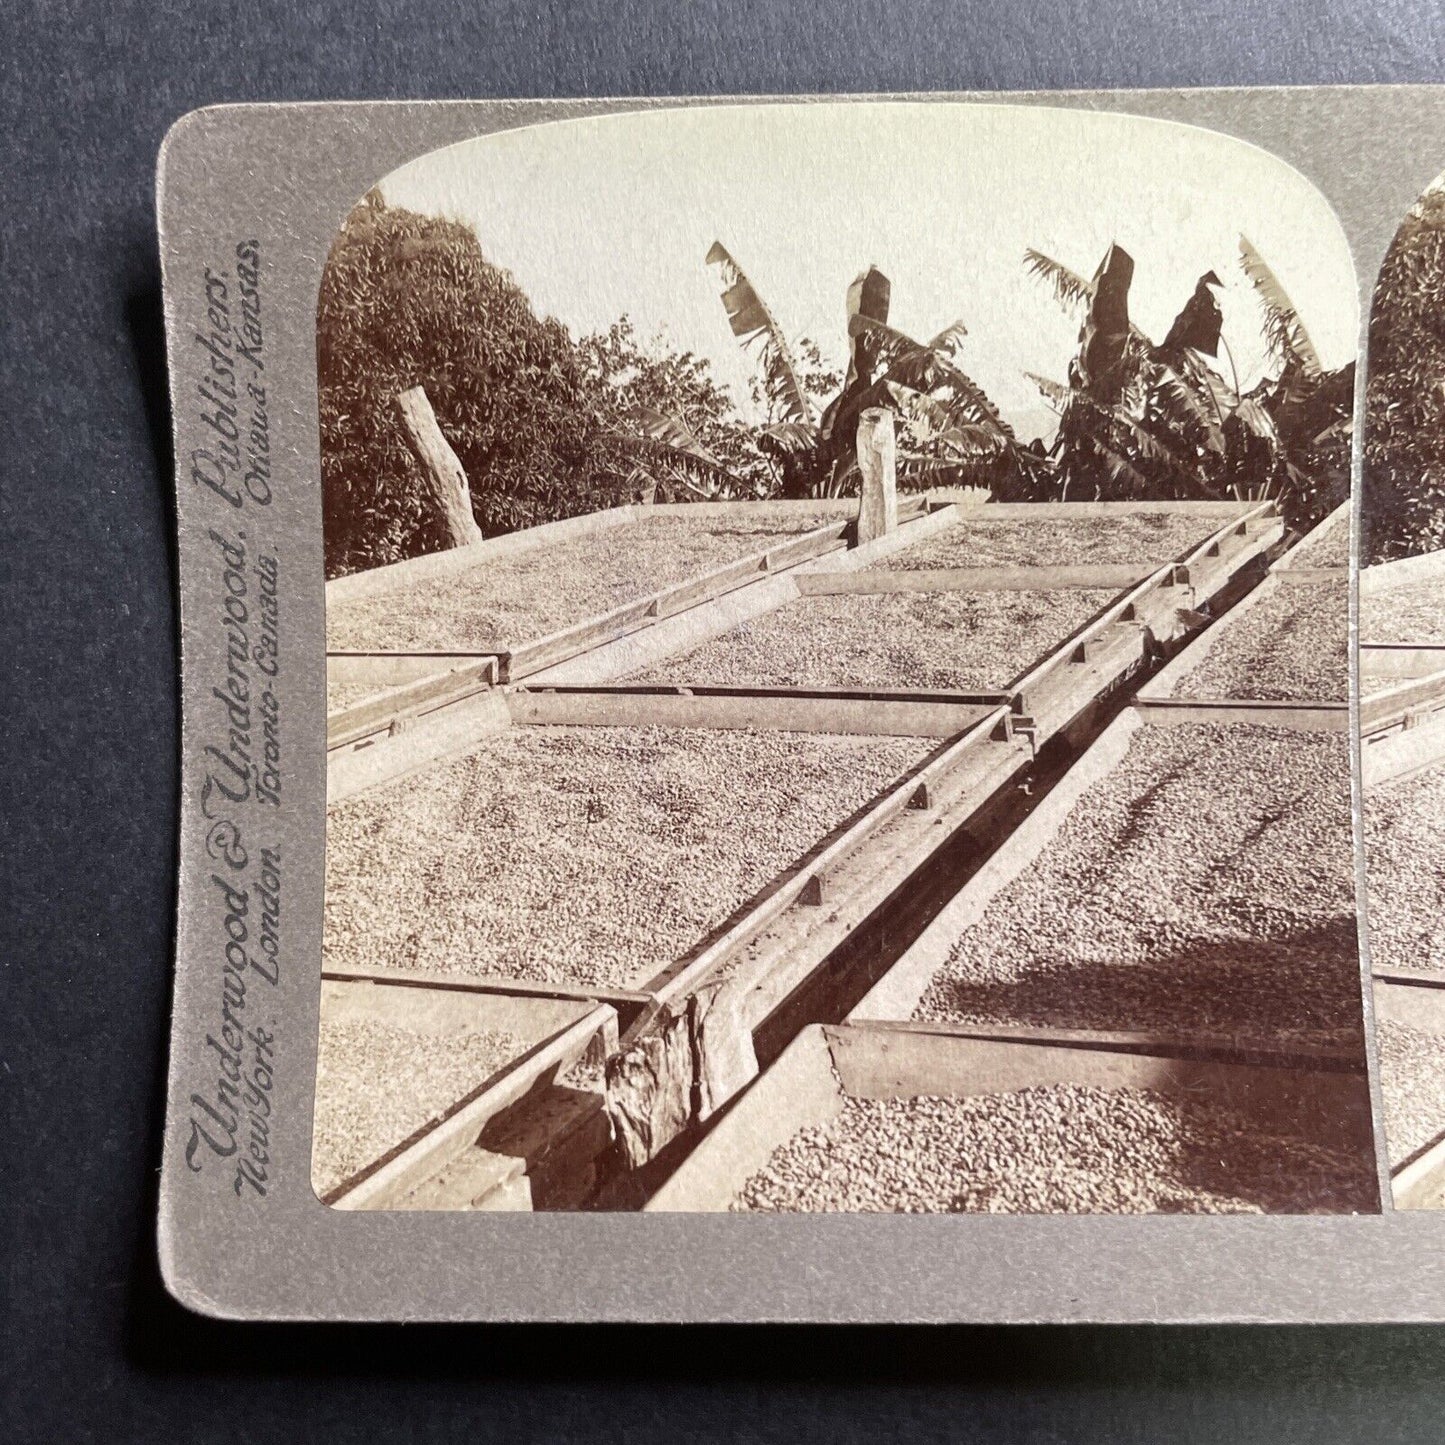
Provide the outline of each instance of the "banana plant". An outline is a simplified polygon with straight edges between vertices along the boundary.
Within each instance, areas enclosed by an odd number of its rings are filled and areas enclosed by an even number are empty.
[[[1326,373],[1307,331],[1280,282],[1246,238],[1240,237],[1240,264],[1261,303],[1263,338],[1275,369],[1243,394],[1222,329],[1222,312],[1213,293],[1223,284],[1214,270],[1203,274],[1160,345],[1154,345],[1127,314],[1133,259],[1113,244],[1090,282],[1038,251],[1026,252],[1025,267],[1047,284],[1061,304],[1082,318],[1079,342],[1066,385],[1031,377],[1061,420],[1050,455],[1057,465],[1059,497],[1280,497],[1289,516],[1301,527],[1321,518],[1341,499],[1346,481],[1352,367]],[[1212,365],[1222,347],[1229,362],[1229,379]],[[1347,455],[1342,469],[1338,452],[1342,441]]]
[[[957,365],[957,350],[967,331],[961,320],[952,323],[923,343],[890,326],[891,282],[877,267],[869,267],[849,285],[846,300],[849,366],[841,389],[819,413],[800,375],[793,346],[732,252],[716,241],[705,259],[720,274],[722,306],[733,334],[757,361],[768,418],[757,432],[758,447],[777,465],[782,496],[837,496],[857,486],[856,436],[859,417],[866,408],[884,405],[897,415],[899,430],[898,473],[903,486],[978,480],[982,475],[1038,467],[1039,457],[1021,446],[984,391]],[[708,468],[716,461],[698,448],[681,419],[654,414],[633,419],[648,441],[686,457],[694,467]]]

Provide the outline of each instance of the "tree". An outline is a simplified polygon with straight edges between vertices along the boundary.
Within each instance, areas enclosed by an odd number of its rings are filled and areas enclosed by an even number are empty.
[[[394,397],[417,385],[424,386],[442,432],[467,473],[474,516],[485,534],[493,534],[612,504],[624,497],[628,473],[601,420],[593,385],[563,324],[537,316],[511,276],[487,261],[470,226],[385,205],[375,191],[354,209],[333,245],[322,279],[317,324],[323,498],[328,576],[397,560],[441,546],[440,520],[394,412]]]
[[[955,321],[923,344],[888,325],[892,283],[877,267],[868,267],[848,288],[846,305],[850,358],[844,380],[822,368],[817,348],[810,341],[793,345],[736,259],[720,241],[714,243],[705,259],[720,275],[722,303],[733,333],[757,361],[754,395],[768,419],[756,432],[756,447],[774,462],[785,497],[835,496],[855,492],[859,485],[856,443],[858,421],[863,411],[880,406],[895,412],[899,431],[898,478],[901,485],[994,484],[1031,472],[1042,460],[1022,445],[981,388],[958,365],[956,355],[967,328]],[[653,436],[667,445],[686,445],[674,416],[657,417]],[[831,391],[836,394],[820,411],[819,401]]]
[[[661,337],[642,343],[629,316],[622,317],[606,331],[582,337],[577,346],[582,375],[592,395],[599,431],[606,436],[612,469],[634,477],[641,488],[654,488],[658,500],[684,500],[702,497],[763,498],[777,490],[776,469],[757,445],[756,430],[739,417],[731,393],[712,376],[708,358],[671,348]]]
[[[1362,558],[1368,565],[1445,547],[1445,186],[1427,190],[1400,227],[1387,254],[1375,290],[1369,331],[1370,362],[1366,401]]]
[[[1056,467],[1055,496],[1062,499],[1277,497],[1289,523],[1302,531],[1320,520],[1348,494],[1350,421],[1354,366],[1326,373],[1300,318],[1274,274],[1246,239],[1240,238],[1240,263],[1261,302],[1262,332],[1275,369],[1243,393],[1231,362],[1229,379],[1214,365],[1221,347],[1230,356],[1214,291],[1221,283],[1213,270],[1201,276],[1160,346],[1153,343],[1130,319],[1128,303],[1135,263],[1125,250],[1112,244],[1090,282],[1039,251],[1027,251],[1024,263],[1083,324],[1066,385],[1037,376],[1031,378],[1061,418],[1050,456]],[[1048,473],[1038,472],[1035,479],[1048,485]]]

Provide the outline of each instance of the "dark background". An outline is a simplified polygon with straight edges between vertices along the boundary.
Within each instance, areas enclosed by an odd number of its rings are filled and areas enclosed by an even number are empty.
[[[176,719],[170,451],[152,193],[155,153],[168,124],[191,107],[231,100],[1445,81],[1445,23],[1437,0],[1111,0],[1091,6],[1055,0],[740,1],[669,6],[661,0],[508,3],[180,4],[167,0],[0,5],[0,310],[0,465],[6,633],[5,741],[0,973],[0,1197],[4,1305],[0,1437],[6,1440],[885,1440],[1433,1440],[1445,1437],[1445,1334],[1423,1329],[983,1330],[245,1327],[200,1321],[169,1302],[158,1281],[152,1240],[172,941]]]

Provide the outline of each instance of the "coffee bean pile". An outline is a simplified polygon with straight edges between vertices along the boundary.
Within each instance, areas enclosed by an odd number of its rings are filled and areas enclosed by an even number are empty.
[[[1117,595],[1105,589],[1064,589],[1027,592],[953,592],[822,595],[806,596],[745,623],[683,655],[650,665],[631,679],[698,685],[913,688],[967,692],[1001,690],[1092,618]]]
[[[327,687],[327,711],[329,716],[384,690],[384,686],[373,682],[339,681],[334,682],[328,676]]]
[[[1284,584],[1237,616],[1214,623],[1219,632],[1201,663],[1177,683],[1173,695],[1188,698],[1268,700],[1348,701],[1348,580],[1343,578],[1323,584]]]
[[[743,1210],[1034,1213],[1306,1213],[1374,1209],[1378,1195],[1371,1162],[1314,1141],[1268,1128],[1245,1113],[1210,1101],[1136,1088],[1050,1085],[970,1098],[847,1099],[841,1113],[824,1124],[806,1127],[774,1151],[766,1166],[746,1181],[732,1207]]]
[[[1350,562],[1350,518],[1347,514],[1338,518],[1319,535],[1294,548],[1290,554],[1285,565],[1292,566],[1327,567],[1348,567]]]
[[[928,739],[646,727],[520,727],[489,737],[467,756],[334,806],[328,814],[324,956],[330,962],[600,986],[640,983],[696,946],[776,876],[938,746]]]
[[[1362,593],[1360,601],[1360,641],[1374,644],[1445,644],[1445,586],[1431,582],[1400,585],[1378,593]]]
[[[1402,969],[1445,970],[1445,873],[1440,864],[1445,855],[1445,767],[1444,763],[1412,776],[1366,787],[1364,799],[1364,819],[1369,937],[1372,966]]]
[[[1380,1052],[1380,1069],[1388,1153],[1392,1163],[1398,1163],[1445,1134],[1445,1036],[1391,1020],[1380,1020],[1375,1028]]]
[[[1205,1033],[1257,1040],[1338,1043],[1360,1038],[1362,1021],[1354,894],[1348,744],[1341,733],[1303,732],[1246,725],[1142,726],[1121,762],[1083,795],[1050,843],[961,936],[916,1009],[920,1019],[1106,1029],[1154,1029],[1178,1036]]]
[[[528,1046],[506,1033],[478,1030],[437,1035],[372,1019],[323,1020],[320,1030],[314,1128],[312,1176],[315,1189],[324,1194],[348,1179],[483,1084]]]
[[[333,650],[405,651],[411,649],[469,652],[501,650],[578,623],[847,515],[848,503],[823,504],[772,515],[715,517],[662,514],[478,563],[465,571],[423,580],[382,594],[343,601],[327,609],[327,644]]]
[[[1224,518],[1140,512],[1107,517],[1016,519],[970,514],[938,533],[875,564],[878,569],[921,570],[974,567],[1139,564],[1140,574],[1182,555],[1224,525]]]

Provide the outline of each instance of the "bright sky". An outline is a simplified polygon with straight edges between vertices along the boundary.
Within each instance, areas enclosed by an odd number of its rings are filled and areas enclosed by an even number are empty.
[[[1264,359],[1254,293],[1237,265],[1239,234],[1246,234],[1280,278],[1329,368],[1353,358],[1357,335],[1357,294],[1347,242],[1325,199],[1285,164],[1242,142],[1186,126],[1110,114],[959,103],[888,102],[769,105],[683,109],[546,124],[461,143],[414,160],[381,182],[387,202],[471,223],[488,258],[511,271],[536,308],[583,334],[628,313],[644,338],[658,333],[707,357],[743,405],[751,366],[729,329],[705,254],[716,238],[732,251],[790,337],[810,335],[840,370],[846,358],[845,291],[852,278],[873,263],[892,279],[892,324],[924,340],[958,318],[969,327],[960,361],[1027,436],[1044,427],[1048,416],[1025,371],[1063,380],[1078,328],[1021,264],[1025,247],[1035,246],[1089,278],[1113,239],[1137,262],[1130,304],[1134,322],[1159,341],[1202,273],[1213,268],[1224,281],[1225,333],[1246,386]]]

